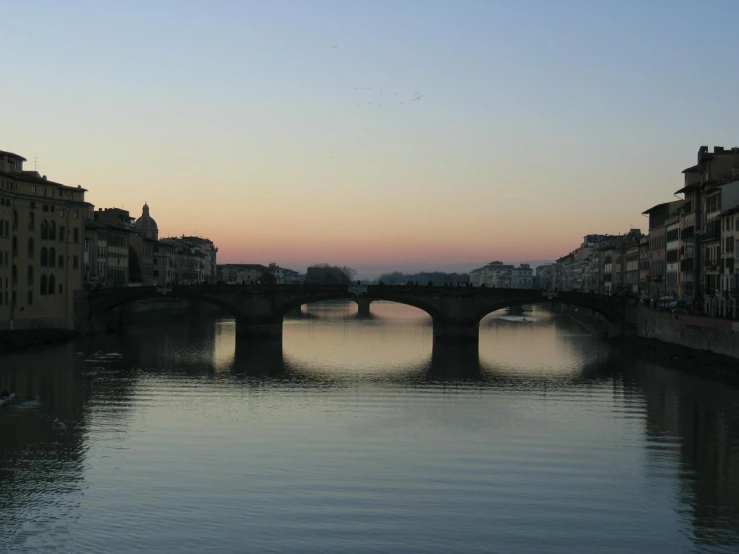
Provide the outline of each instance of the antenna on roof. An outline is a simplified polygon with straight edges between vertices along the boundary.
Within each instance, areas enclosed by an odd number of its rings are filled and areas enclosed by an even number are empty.
[[[37,171],[37,157],[34,157],[34,171]]]

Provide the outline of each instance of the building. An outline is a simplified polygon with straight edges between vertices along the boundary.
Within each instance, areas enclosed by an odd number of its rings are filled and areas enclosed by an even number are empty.
[[[154,275],[154,248],[157,241],[148,237],[134,232],[129,237],[129,278],[131,283],[139,283],[144,286],[152,286],[155,284]]]
[[[555,285],[557,289],[565,291],[572,290],[574,281],[574,254],[571,253],[556,260]]]
[[[99,288],[104,287],[107,281],[107,233],[105,232],[106,226],[91,219],[87,219],[85,224],[83,260],[84,272],[83,280],[86,288]]]
[[[0,151],[0,329],[18,329],[34,327],[73,328],[74,293],[83,287],[83,257],[85,222],[94,207],[85,201],[85,188],[73,187],[50,181],[38,172],[23,170],[25,158],[16,154]]]
[[[175,247],[174,281],[181,284],[215,283],[217,279],[217,262],[216,258],[218,250],[210,239],[200,237],[183,235],[179,237],[171,237],[164,240]]]
[[[131,249],[130,240],[133,233],[132,226],[133,220],[128,211],[117,208],[99,208],[94,214],[94,219],[96,223],[103,225],[103,229],[98,233],[104,233],[107,257],[106,264],[106,279],[104,285],[108,287],[114,287],[127,286],[130,282],[130,259]]]
[[[640,274],[639,263],[640,236],[639,239],[627,241],[625,245],[625,284],[624,289],[625,293],[632,295],[639,295],[639,278]]]
[[[728,299],[723,292],[729,288],[724,286],[726,282],[726,264],[727,245],[733,238],[733,232],[729,231],[728,227],[731,222],[730,212],[739,205],[739,167],[732,176],[721,182],[704,184],[702,191],[704,220],[701,242],[701,249],[704,262],[702,272],[703,309],[706,314],[714,316],[725,316],[728,311]]]
[[[533,270],[529,264],[522,263],[517,267],[512,267],[510,274],[510,288],[525,289],[529,289],[534,288],[534,281]]]
[[[276,275],[271,272],[269,268],[261,264],[219,264],[216,271],[217,281],[229,284],[253,284],[261,281],[264,275],[268,273],[274,276],[276,281]]]
[[[145,203],[142,209],[142,215],[134,222],[133,227],[134,234],[130,238],[130,243],[131,251],[129,257],[129,265],[130,281],[140,283],[145,286],[151,286],[155,284],[154,271],[154,254],[155,246],[158,241],[158,227],[156,221],[151,217],[149,206]]]
[[[735,206],[720,213],[722,233],[721,284],[719,311],[719,316],[724,317],[739,318],[739,273],[737,269],[739,265],[739,206]]]
[[[683,170],[684,178],[684,186],[674,194],[684,194],[685,202],[679,211],[679,249],[680,255],[678,285],[678,297],[688,305],[694,306],[699,300],[701,275],[700,266],[701,265],[699,236],[702,223],[702,191],[700,171],[698,165]]]
[[[599,274],[597,262],[598,256],[594,254],[601,247],[605,245],[612,244],[616,241],[617,235],[599,234],[590,234],[583,237],[583,241],[577,249],[572,252],[573,259],[572,264],[571,286],[572,290],[588,291],[597,289],[598,274]]]
[[[301,284],[304,280],[304,276],[302,276],[296,271],[281,267],[275,263],[270,263],[267,269],[269,273],[273,275],[277,284]]]
[[[158,286],[171,285],[175,279],[175,274],[174,270],[176,246],[172,243],[160,239],[153,244],[153,269],[152,271],[153,285]]]
[[[677,215],[678,211],[683,205],[683,200],[676,201],[659,204],[643,212],[649,219],[649,295],[653,298],[660,298],[669,292],[666,281],[667,263],[667,246],[666,223]]]
[[[647,299],[649,291],[649,271],[650,267],[649,256],[649,235],[644,235],[639,242],[639,282],[638,286],[639,296]]]
[[[723,211],[730,209],[735,194],[733,185],[722,193],[721,185],[733,181],[733,176],[739,168],[739,147],[727,149],[716,145],[711,153],[707,146],[700,146],[697,156],[697,164],[683,171],[685,181],[682,189],[678,190],[675,194],[684,194],[685,201],[680,219],[680,293],[683,299],[698,309],[708,314],[717,313],[721,290],[720,251],[721,247],[719,214]]]
[[[470,281],[473,286],[484,286],[500,288],[511,288],[512,273],[515,266],[509,264],[505,264],[500,261],[493,261],[480,268],[470,271]]]
[[[158,226],[155,220],[150,215],[150,209],[147,203],[145,203],[142,209],[142,215],[135,221],[133,226],[136,233],[154,241],[157,241],[159,237]]]
[[[665,222],[665,290],[667,294],[677,298],[679,294],[680,263],[679,252],[680,247],[679,232],[679,214],[682,210],[682,203],[678,210],[672,213]]]
[[[556,264],[544,264],[546,265],[541,265],[536,268],[535,287],[544,290],[553,290],[555,287],[555,280]]]

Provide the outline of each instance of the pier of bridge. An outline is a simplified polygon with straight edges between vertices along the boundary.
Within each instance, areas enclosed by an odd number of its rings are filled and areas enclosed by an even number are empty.
[[[572,292],[546,292],[528,289],[502,289],[478,287],[388,286],[377,285],[365,286],[283,285],[261,286],[239,285],[196,285],[192,286],[117,288],[85,292],[76,302],[75,318],[79,331],[101,331],[113,310],[129,303],[152,298],[171,297],[212,304],[235,317],[237,337],[265,340],[281,338],[283,319],[286,313],[307,303],[350,298],[358,303],[360,315],[369,315],[370,302],[383,300],[406,304],[423,310],[432,317],[435,342],[477,342],[479,335],[479,321],[488,314],[506,307],[547,302],[559,302],[585,308],[600,313],[608,320],[612,337],[632,332],[636,324],[636,302],[630,299]]]

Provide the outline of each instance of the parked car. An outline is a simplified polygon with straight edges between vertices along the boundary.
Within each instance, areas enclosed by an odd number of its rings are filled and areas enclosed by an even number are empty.
[[[660,298],[658,302],[658,308],[670,310],[677,308],[679,302],[672,296],[665,296]]]

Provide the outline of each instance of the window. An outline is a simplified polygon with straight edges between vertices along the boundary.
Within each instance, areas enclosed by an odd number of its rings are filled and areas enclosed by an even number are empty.
[[[63,284],[61,283],[59,283],[58,287],[58,291],[60,295],[63,294]]]
[[[33,266],[29,265],[27,269],[27,283],[31,288],[32,286],[34,281],[33,270]]]
[[[28,242],[28,257],[33,259],[34,255],[34,239],[29,237]]]
[[[50,275],[48,279],[48,294],[50,295],[54,295],[55,293],[55,279],[54,275]]]
[[[30,287],[27,292],[27,305],[31,306],[33,303],[33,291]]]
[[[55,267],[56,263],[56,252],[54,247],[49,248],[48,261],[48,266],[51,267]]]
[[[32,193],[36,193],[37,192],[37,188],[36,185],[32,185]]]
[[[42,274],[40,278],[40,295],[45,296],[47,292],[47,279],[46,275]]]
[[[12,285],[14,288],[17,284],[17,267],[18,266],[14,265],[12,267]]]
[[[64,266],[64,257],[63,255],[59,255],[58,260],[58,266],[59,268],[63,268]]]
[[[59,241],[64,242],[65,240],[65,228],[64,226],[60,226],[59,229]]]
[[[17,255],[17,247],[18,249],[17,242],[17,238],[15,235],[12,239],[12,253],[13,257],[16,257]]]
[[[47,240],[48,238],[48,232],[49,228],[47,220],[44,219],[41,224],[41,239],[43,240]]]
[[[18,214],[17,210],[14,210],[13,213],[13,229],[16,230],[18,229]]]
[[[48,236],[49,240],[56,240],[56,224],[54,220],[51,220],[49,225]]]
[[[34,230],[35,224],[35,216],[34,212],[29,212],[28,227],[29,230]]]
[[[73,232],[73,241],[74,243],[78,243],[79,241],[79,229],[78,227],[74,227]]]
[[[64,209],[60,209],[59,212],[60,217],[64,217],[64,213],[65,213]]]
[[[46,246],[41,248],[40,259],[40,266],[43,267],[47,267],[48,263],[48,254]]]
[[[78,256],[74,256],[73,261],[73,267],[74,269],[78,269],[79,265],[79,260]]]

